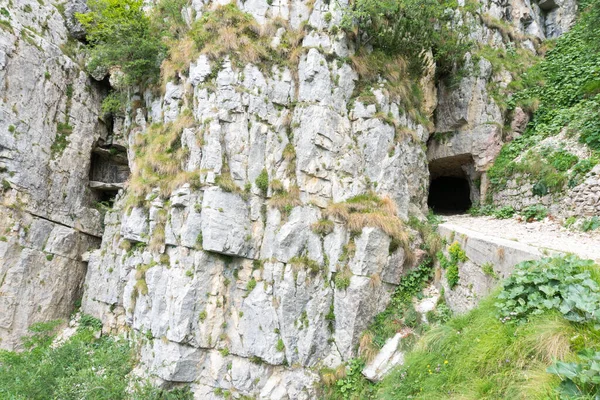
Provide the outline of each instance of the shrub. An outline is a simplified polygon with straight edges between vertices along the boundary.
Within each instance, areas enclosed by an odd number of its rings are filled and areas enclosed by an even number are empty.
[[[143,8],[144,2],[140,0],[88,0],[90,11],[84,14],[75,14],[86,30],[89,50],[89,59],[87,67],[91,72],[116,68],[124,74],[124,83],[127,85],[139,83],[152,83],[157,81],[160,74],[160,65],[167,49],[161,41],[161,35],[152,31],[150,19]]]
[[[508,219],[513,217],[515,213],[514,207],[510,206],[506,206],[501,208],[494,211],[493,214],[495,218],[500,219]]]
[[[334,280],[335,287],[340,290],[344,290],[348,288],[350,286],[352,273],[347,267],[344,269],[336,273]]]
[[[585,232],[586,232],[600,228],[600,219],[596,216],[593,217],[585,220],[582,224],[581,230]]]
[[[182,388],[172,391],[158,389],[130,375],[136,361],[134,346],[129,340],[119,339],[109,336],[95,337],[95,332],[101,325],[99,320],[83,314],[80,320],[80,327],[74,335],[58,346],[51,346],[58,321],[32,325],[29,331],[33,334],[25,341],[28,345],[24,351],[18,353],[0,350],[0,398],[37,400],[54,399],[88,399],[101,400],[144,399],[154,400],[163,399],[191,399],[191,392]]]
[[[600,322],[600,286],[591,278],[590,269],[596,268],[593,261],[584,261],[574,256],[547,258],[537,261],[528,261],[517,264],[511,277],[505,281],[502,292],[498,296],[498,303],[499,315],[502,321],[524,321],[531,316],[544,313],[549,310],[558,310],[567,320],[582,323],[590,321]]]
[[[252,292],[256,286],[257,284],[257,282],[253,276],[248,282],[246,286],[246,290],[249,292]]]
[[[525,208],[521,211],[521,215],[524,217],[527,222],[531,222],[535,220],[540,221],[544,219],[548,214],[547,208],[541,205],[533,205]]]
[[[102,329],[102,321],[97,318],[91,316],[87,314],[82,314],[79,321],[79,327],[80,329],[84,328],[88,328],[94,331],[98,331]]]
[[[264,194],[266,194],[269,186],[269,179],[268,174],[266,169],[263,169],[256,179],[255,183],[258,189]]]
[[[322,236],[325,236],[332,232],[333,232],[334,226],[334,222],[328,219],[321,219],[311,225],[311,229],[313,232]]]
[[[446,277],[449,287],[452,289],[458,284],[459,280],[459,271],[458,264],[468,261],[466,254],[458,242],[454,242],[453,244],[448,247],[449,259],[441,252],[438,253],[437,257],[439,261],[442,268],[446,270]]]

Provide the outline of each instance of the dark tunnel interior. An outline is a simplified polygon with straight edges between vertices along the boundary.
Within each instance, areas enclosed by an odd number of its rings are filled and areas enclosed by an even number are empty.
[[[431,180],[428,200],[428,204],[434,213],[439,214],[458,214],[466,212],[471,206],[470,191],[470,187],[466,178],[451,176],[440,176]]]

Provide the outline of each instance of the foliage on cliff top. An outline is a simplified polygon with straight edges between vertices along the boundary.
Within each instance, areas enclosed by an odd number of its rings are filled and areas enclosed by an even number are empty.
[[[30,329],[31,335],[26,341],[26,350],[18,353],[0,350],[0,399],[29,400],[56,399],[67,400],[71,399],[116,400],[122,399],[151,400],[165,399],[178,400],[191,399],[189,390],[176,390],[169,392],[154,388],[149,384],[141,381],[131,382],[128,375],[132,370],[136,361],[134,348],[128,340],[109,336],[96,337],[96,333],[101,327],[101,322],[93,317],[82,315],[77,333],[59,346],[51,346],[56,328],[60,325],[60,321],[47,322],[33,325]]]
[[[356,0],[345,11],[341,26],[348,31],[355,33],[356,42],[360,46],[372,46],[375,50],[379,50],[388,55],[401,55],[411,62],[413,71],[421,71],[424,61],[424,52],[431,49],[441,74],[448,74],[458,62],[459,64],[470,45],[467,37],[468,29],[466,24],[456,23],[454,10],[458,9],[458,2],[453,0]]]
[[[162,42],[160,34],[153,31],[150,19],[143,9],[143,0],[88,0],[90,12],[83,14],[77,14],[77,18],[86,29],[88,42],[89,56],[87,67],[91,72],[99,70],[107,71],[117,67],[124,75],[124,84],[145,83],[153,83],[159,75],[160,66],[166,52],[166,48]]]

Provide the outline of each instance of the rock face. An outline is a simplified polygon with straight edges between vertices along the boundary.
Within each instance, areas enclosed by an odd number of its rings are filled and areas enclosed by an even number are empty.
[[[187,154],[182,166],[193,178],[166,195],[155,191],[135,207],[125,207],[127,192],[117,198],[115,209],[106,215],[101,247],[90,254],[82,310],[103,320],[107,331],[118,332],[130,327],[148,338],[141,350],[140,373],[150,374],[162,382],[189,383],[198,399],[213,398],[216,388],[265,399],[317,398],[318,367],[334,367],[355,356],[358,339],[373,317],[384,309],[406,268],[414,267],[402,246],[393,245],[390,237],[378,228],[368,226],[353,235],[341,219],[327,218],[327,207],[371,190],[395,203],[395,214],[404,219],[426,213],[427,167],[423,143],[429,138],[427,129],[411,120],[380,85],[374,87],[371,104],[356,100],[354,92],[359,76],[345,60],[349,44],[328,32],[322,15],[331,12],[333,21],[339,20],[340,9],[319,1],[310,12],[302,2],[292,3],[291,15],[274,5],[245,3],[243,7],[260,22],[279,14],[293,26],[309,19],[317,29],[305,37],[297,66],[265,69],[260,65],[240,65],[234,58],[215,62],[202,55],[190,61],[189,73],[165,85],[164,95],[157,97],[149,92],[136,95],[142,105],[136,115],[125,120],[119,133],[132,143],[153,124],[178,123],[183,117],[194,119],[181,133],[181,142]],[[397,135],[395,126],[378,116],[385,115],[414,135]],[[313,226],[327,219],[327,232],[313,231]],[[335,274],[346,275],[348,284],[335,284]],[[139,161],[130,150],[132,172]],[[257,184],[266,175],[269,185]]]
[[[486,194],[486,173],[499,153],[504,142],[522,134],[530,118],[520,108],[515,111],[510,122],[511,132],[503,132],[503,128],[508,117],[490,91],[490,86],[505,88],[512,79],[511,74],[503,70],[494,69],[490,61],[483,57],[468,53],[465,58],[463,69],[466,73],[458,82],[454,82],[450,87],[443,81],[439,84],[437,96],[438,102],[435,112],[435,132],[429,142],[427,155],[433,180],[439,176],[451,176],[463,178],[469,181],[472,202],[483,202]],[[567,31],[575,21],[577,6],[575,0],[548,0],[536,2],[527,0],[511,0],[507,1],[482,1],[480,5],[483,24],[476,24],[471,35],[478,43],[500,49],[521,48],[536,54],[536,47],[531,37],[539,39],[554,38]],[[498,29],[497,20],[505,21],[505,31]]]
[[[85,1],[68,1],[65,18],[58,12],[59,2],[24,0],[9,9],[8,24],[0,24],[0,83],[4,89],[0,112],[0,174],[3,201],[0,214],[0,276],[0,347],[12,349],[31,323],[67,317],[83,290],[82,311],[102,319],[106,332],[137,332],[144,336],[138,373],[150,375],[166,385],[189,383],[197,399],[217,398],[215,388],[264,399],[306,399],[318,397],[318,367],[334,367],[355,356],[359,338],[374,316],[384,310],[405,271],[416,265],[409,253],[420,244],[415,231],[408,246],[400,246],[375,222],[349,228],[344,220],[331,217],[328,208],[370,191],[394,204],[394,213],[402,219],[424,216],[429,182],[428,161],[468,157],[466,172],[473,183],[495,157],[502,142],[503,115],[485,87],[494,78],[489,61],[466,56],[470,72],[455,89],[426,82],[427,109],[436,109],[436,133],[451,132],[445,145],[435,141],[425,153],[431,130],[412,119],[381,82],[367,89],[369,96],[358,97],[359,77],[348,60],[354,49],[342,34],[330,29],[342,19],[338,5],[319,0],[309,7],[308,2],[248,1],[238,5],[263,25],[278,17],[295,30],[308,23],[313,28],[303,37],[297,64],[269,66],[240,63],[234,56],[217,61],[200,54],[161,93],[130,93],[137,108],[113,123],[109,133],[98,112],[104,89],[82,71],[71,36],[84,35],[72,14],[85,10]],[[177,142],[186,154],[180,166],[186,177],[167,192],[149,186],[147,196],[129,203],[133,190],[123,181],[129,169],[135,172],[142,161],[133,149],[137,138],[149,135],[151,125],[175,126],[184,119],[193,121],[182,128]],[[513,22],[520,30],[540,37],[555,35],[569,26],[571,2],[542,12],[542,6],[523,0],[482,4],[487,13]],[[121,161],[102,166],[92,165],[112,152],[97,146],[129,151],[128,170]],[[112,209],[103,216],[92,205],[123,186]],[[503,46],[501,34],[481,26],[477,38]],[[199,16],[213,4],[195,1],[183,14]],[[274,47],[283,41],[284,28],[273,35]]]
[[[76,48],[69,44],[64,20],[54,3],[23,0],[9,6],[0,26],[0,84],[3,89],[0,107],[0,174],[2,202],[0,208],[1,241],[0,250],[0,348],[15,349],[30,324],[68,317],[77,298],[81,296],[82,278],[85,274],[85,266],[79,256],[88,249],[97,247],[102,230],[100,213],[92,207],[95,198],[88,188],[91,153],[94,142],[108,133],[99,119],[100,95],[81,68],[73,52]]]

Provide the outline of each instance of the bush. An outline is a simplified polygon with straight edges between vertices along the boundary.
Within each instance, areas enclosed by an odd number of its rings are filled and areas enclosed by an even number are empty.
[[[582,231],[587,232],[592,230],[596,230],[600,228],[600,219],[596,216],[592,217],[592,218],[584,220],[584,221],[581,228]]]
[[[443,74],[450,72],[456,63],[461,61],[465,53],[470,46],[467,37],[468,30],[465,24],[453,24],[454,13],[448,10],[456,8],[456,3],[449,0],[382,0],[358,0],[353,2],[351,7],[346,8],[341,25],[345,30],[352,31],[356,27],[358,31],[356,36],[359,46],[367,44],[389,55],[400,55],[411,61],[414,70],[420,72],[424,65],[423,50],[432,49],[439,71]]]
[[[526,261],[517,265],[511,277],[507,279],[498,298],[499,315],[502,321],[524,321],[533,315],[541,314],[550,310],[558,310],[567,320],[582,323],[590,321],[600,322],[600,286],[592,279],[590,269],[595,268],[594,261],[584,261],[572,256],[565,257],[547,258],[537,261]]]
[[[82,399],[105,400],[135,399],[154,400],[164,399],[175,400],[192,399],[189,388],[181,388],[170,391],[155,388],[148,383],[134,379],[130,380],[130,374],[136,362],[134,347],[130,341],[109,336],[95,337],[95,332],[101,325],[99,320],[87,315],[82,315],[80,321],[80,329],[60,346],[51,347],[55,330],[61,321],[54,321],[32,325],[30,329],[32,335],[26,340],[27,346],[25,351],[19,353],[0,350],[0,398],[38,400],[53,399],[70,400]]]
[[[527,222],[531,222],[535,220],[540,221],[544,219],[548,215],[548,211],[546,207],[539,205],[533,205],[525,208],[521,211],[521,215],[524,217]]]
[[[90,11],[84,14],[76,14],[77,18],[86,29],[89,52],[87,67],[91,72],[100,71],[108,71],[115,68],[121,71],[124,75],[123,83],[127,85],[136,84],[155,83],[160,75],[160,65],[166,53],[166,46],[162,43],[160,33],[152,31],[150,19],[143,9],[144,0],[88,0]]]
[[[453,244],[448,247],[448,251],[450,258],[448,258],[440,251],[437,256],[441,267],[446,270],[446,279],[451,290],[458,284],[460,278],[458,265],[467,261],[468,259],[464,251],[458,242],[454,242]]]
[[[269,178],[266,169],[263,169],[256,179],[255,183],[258,189],[264,194],[266,194],[269,186]]]

